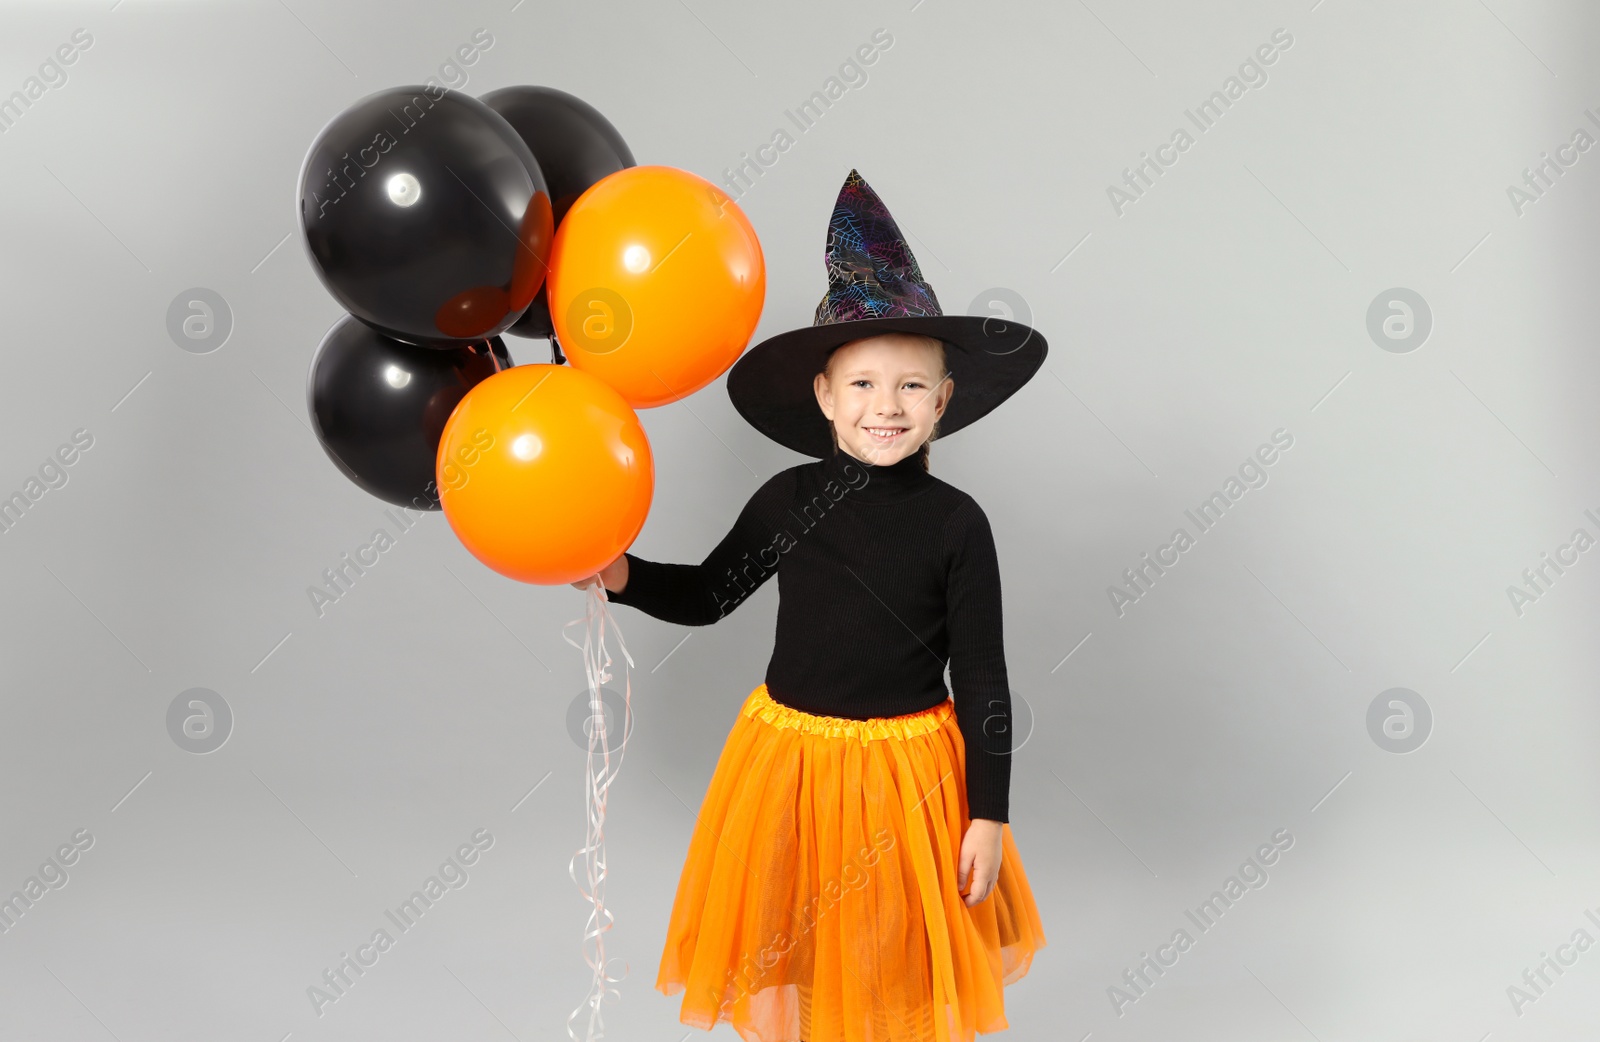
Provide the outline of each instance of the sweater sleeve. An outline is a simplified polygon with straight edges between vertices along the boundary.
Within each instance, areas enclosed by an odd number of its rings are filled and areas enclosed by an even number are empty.
[[[648,561],[628,551],[629,576],[622,591],[606,591],[609,602],[631,606],[663,621],[692,626],[711,625],[735,609],[778,570],[777,535],[792,504],[796,477],[792,468],[770,477],[749,499],[729,531],[699,565]]]
[[[1012,737],[1011,701],[1003,645],[1002,596],[998,560],[989,520],[976,501],[969,499],[951,515],[946,527],[947,609],[952,695],[965,746],[966,782],[970,817],[1008,822]]]

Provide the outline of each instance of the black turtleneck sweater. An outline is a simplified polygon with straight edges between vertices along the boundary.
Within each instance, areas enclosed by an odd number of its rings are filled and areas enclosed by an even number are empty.
[[[700,565],[656,563],[628,553],[629,575],[622,592],[608,591],[609,601],[634,607],[664,621],[687,625],[710,625],[733,610],[776,572],[780,593],[774,647],[764,682],[775,701],[809,713],[858,719],[902,715],[930,708],[951,697],[943,680],[948,661],[957,721],[964,740],[969,817],[1008,821],[1011,739],[1011,703],[1004,657],[1000,575],[992,533],[985,513],[971,496],[924,471],[917,453],[888,466],[872,466],[841,450],[830,458],[794,466],[771,477],[750,498],[730,530]]]

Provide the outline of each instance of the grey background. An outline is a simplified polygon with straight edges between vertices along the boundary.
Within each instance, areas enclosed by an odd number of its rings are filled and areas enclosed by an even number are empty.
[[[579,948],[588,908],[566,871],[583,838],[583,756],[565,721],[585,676],[561,626],[583,613],[578,591],[521,585],[485,569],[429,514],[319,619],[305,589],[389,520],[326,459],[307,426],[303,390],[311,351],[339,314],[299,246],[293,203],[299,164],[317,130],[359,96],[433,75],[481,27],[495,42],[455,83],[472,95],[517,82],[558,85],[606,112],[640,157],[720,180],[881,26],[895,42],[740,201],[763,239],[770,284],[758,338],[807,321],[823,286],[820,250],[833,194],[852,165],[886,198],[949,312],[997,286],[1018,295],[1052,346],[1046,369],[997,414],[934,447],[934,471],[980,500],[993,522],[1005,580],[1008,667],[1034,722],[1015,756],[1011,822],[1051,943],[1006,995],[1011,1039],[1571,1039],[1600,1020],[1600,951],[1589,951],[1518,1015],[1506,989],[1580,929],[1599,939],[1600,799],[1594,636],[1600,567],[1590,550],[1519,616],[1505,590],[1600,512],[1593,279],[1600,151],[1591,150],[1519,216],[1505,190],[1600,110],[1593,5],[1532,0],[1407,2],[733,3],[102,2],[0,5],[0,96],[17,89],[77,27],[93,35],[69,75],[0,136],[0,286],[6,342],[0,393],[0,491],[9,496],[79,427],[95,444],[0,542],[4,756],[0,754],[0,896],[17,888],[79,828],[95,837],[69,877],[0,938],[0,1039],[557,1038],[590,982]],[[677,1001],[652,990],[678,872],[722,739],[770,654],[776,583],[718,626],[690,631],[616,608],[633,659],[634,733],[609,805],[606,953],[628,974],[603,1012],[610,1038],[681,1040]],[[763,478],[800,459],[749,430],[718,381],[687,401],[641,414],[655,449],[657,496],[635,551],[658,560],[699,561]],[[305,991],[480,827],[496,839],[469,876],[319,1018]],[[1106,193],[1281,26],[1294,36],[1267,74],[1119,217]],[[1107,594],[1280,427],[1295,442],[1141,600],[1118,616]],[[168,336],[168,304],[192,286],[220,294],[235,324],[222,348],[194,354]],[[196,686],[226,700],[233,730],[215,752],[191,753],[168,734],[168,706]],[[1418,349],[1396,353],[1367,334],[1368,306],[1396,286],[1427,301],[1433,330]],[[1208,933],[1185,919],[1278,828],[1295,843]],[[1372,700],[1398,686],[1428,705],[1432,730],[1413,752],[1386,751],[1367,726]],[[1195,945],[1120,1017],[1106,990],[1185,926]],[[547,361],[543,342],[508,340],[516,362]]]

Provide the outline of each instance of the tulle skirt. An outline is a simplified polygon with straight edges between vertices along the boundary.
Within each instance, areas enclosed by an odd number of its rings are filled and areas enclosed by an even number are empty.
[[[958,889],[958,857],[968,821],[963,743],[951,702],[905,716],[858,720],[809,714],[774,701],[762,683],[749,695],[729,734],[699,812],[677,889],[656,986],[666,996],[684,992],[679,1021],[705,1030],[727,1020],[746,1042],[971,1042],[973,1035],[1007,1029],[1002,988],[1027,974],[1034,953],[1047,942],[1009,823],[1002,825],[1002,861],[996,885],[986,900],[969,909]]]

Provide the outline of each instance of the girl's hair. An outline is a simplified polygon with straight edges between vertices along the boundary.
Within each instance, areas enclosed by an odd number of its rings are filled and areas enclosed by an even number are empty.
[[[945,342],[937,338],[919,334],[904,334],[926,342],[930,346],[936,348],[940,373],[935,385],[943,381],[949,374]],[[936,417],[931,433],[918,450],[919,458],[924,471],[930,470],[931,442],[939,435],[939,421]],[[847,344],[841,344],[829,350],[822,373],[831,380],[832,361],[835,353]],[[833,452],[835,456],[840,450],[836,427],[829,421],[828,426],[833,445]]]

